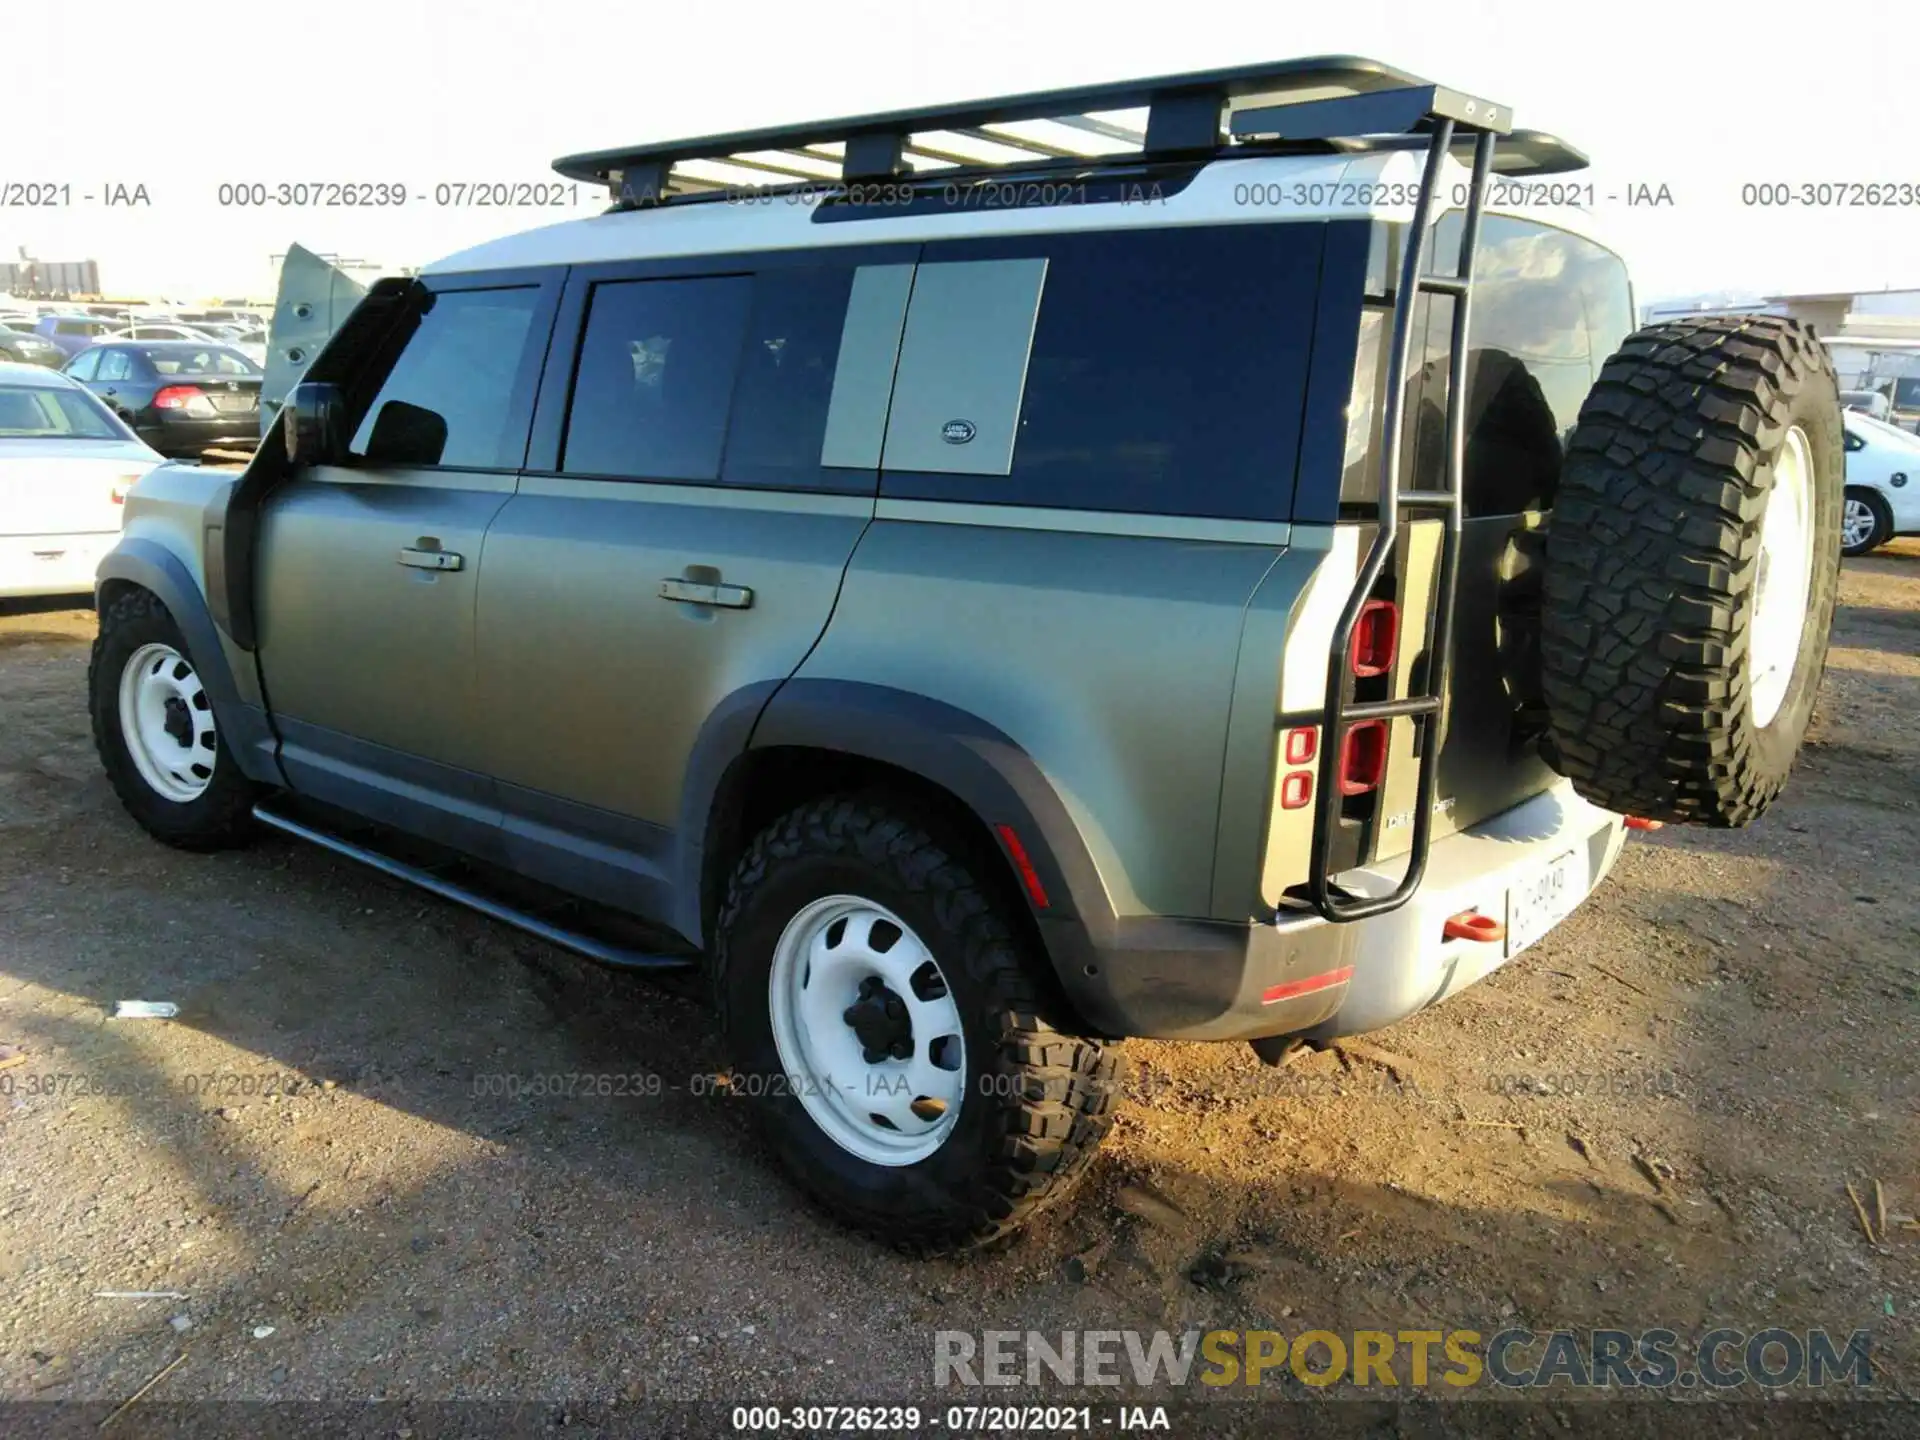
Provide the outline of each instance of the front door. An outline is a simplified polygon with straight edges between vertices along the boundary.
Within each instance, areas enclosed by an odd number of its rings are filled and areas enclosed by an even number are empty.
[[[266,698],[282,741],[281,764],[295,790],[483,855],[496,845],[498,817],[483,771],[475,679],[475,608],[484,536],[515,488],[560,279],[556,276],[502,284],[455,276],[422,289],[416,320],[370,364],[385,372],[356,382],[355,433],[338,463],[304,467],[264,502],[257,562],[258,651]]]

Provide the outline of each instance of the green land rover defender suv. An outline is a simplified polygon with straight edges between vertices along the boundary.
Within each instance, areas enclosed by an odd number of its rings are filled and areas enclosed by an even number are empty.
[[[1512,960],[1603,880],[1631,823],[1747,824],[1778,795],[1809,720],[1835,599],[1842,474],[1840,407],[1828,357],[1806,329],[1775,317],[1696,318],[1637,331],[1627,271],[1553,182],[1585,158],[1493,105],[1369,60],[1335,56],[572,155],[557,170],[610,190],[607,212],[485,244],[371,289],[318,351],[244,474],[166,465],[132,489],[122,541],[101,566],[90,703],[101,759],[131,815],[161,840],[196,849],[289,831],[611,964],[704,970],[716,995],[728,1064],[793,1179],[851,1225],[919,1253],[990,1241],[1070,1191],[1114,1118],[1124,1037],[1251,1041],[1263,1055],[1389,1025]],[[532,885],[573,897],[578,924],[513,898]]]

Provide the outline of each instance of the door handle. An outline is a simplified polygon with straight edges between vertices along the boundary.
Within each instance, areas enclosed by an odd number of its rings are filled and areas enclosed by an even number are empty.
[[[403,548],[398,551],[397,563],[404,566],[435,571],[457,571],[463,568],[464,557],[459,553],[435,549]]]
[[[666,578],[659,583],[659,598],[677,602],[731,608],[750,608],[754,593],[750,588],[738,585],[696,582],[680,578]]]

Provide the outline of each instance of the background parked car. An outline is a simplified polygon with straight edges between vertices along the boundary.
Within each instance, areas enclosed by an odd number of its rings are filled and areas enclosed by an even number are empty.
[[[258,443],[261,367],[232,347],[205,341],[112,341],[92,346],[69,361],[64,372],[114,409],[142,439],[166,456],[194,456],[214,445],[228,445],[251,450]]]
[[[72,356],[119,327],[119,323],[96,317],[74,314],[49,314],[41,317],[35,328],[35,333],[57,347],[67,356]]]
[[[116,340],[181,340],[185,341],[225,343],[228,337],[205,328],[172,322],[137,321],[134,325],[114,331],[106,338]]]
[[[162,459],[97,399],[62,374],[42,367],[0,363],[0,597],[91,591],[99,561],[119,538],[125,491]]]
[[[1920,533],[1920,437],[1902,428],[1855,411],[1845,413],[1846,486],[1842,528],[1842,552],[1850,556],[1868,553],[1897,535]]]
[[[0,323],[0,363],[6,362],[37,365],[57,369],[61,368],[69,357],[50,341],[35,334],[31,323],[16,322],[11,324]]]

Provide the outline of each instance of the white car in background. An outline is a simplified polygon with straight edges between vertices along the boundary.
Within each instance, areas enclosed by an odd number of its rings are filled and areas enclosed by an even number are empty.
[[[1842,532],[1842,552],[1849,556],[1865,554],[1898,535],[1920,534],[1920,435],[1850,409],[1844,415],[1846,479]]]
[[[0,362],[0,598],[91,592],[100,560],[119,540],[126,490],[163,460],[95,397],[61,373],[38,366]]]

